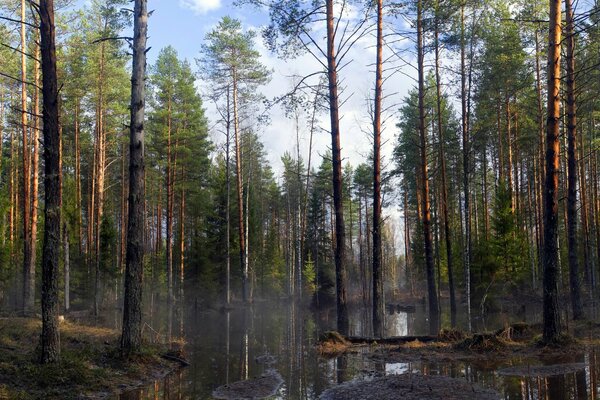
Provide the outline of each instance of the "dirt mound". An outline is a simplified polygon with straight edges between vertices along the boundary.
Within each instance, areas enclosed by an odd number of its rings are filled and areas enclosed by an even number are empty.
[[[223,399],[227,400],[234,399],[264,399],[275,395],[283,383],[284,382],[280,374],[274,370],[269,370],[261,376],[257,378],[236,382],[218,387],[218,388],[213,391],[212,396],[217,399]]]
[[[491,333],[479,333],[474,335],[463,340],[455,345],[454,348],[458,350],[468,350],[478,352],[489,352],[498,351],[506,348],[506,344],[504,340],[495,334]]]
[[[406,400],[462,400],[466,399],[475,400],[500,400],[500,395],[496,391],[480,387],[465,380],[441,376],[427,376],[416,374],[404,374],[400,375],[392,375],[367,381],[355,381],[342,384],[327,390],[318,398],[322,400]]]
[[[507,327],[498,330],[494,333],[500,337],[507,340],[516,340],[531,339],[534,335],[534,331],[529,324],[522,322],[517,322],[519,323],[514,323]]]
[[[457,329],[442,329],[439,334],[438,336],[440,341],[447,342],[455,342],[460,341],[465,339],[465,335],[464,332]]]

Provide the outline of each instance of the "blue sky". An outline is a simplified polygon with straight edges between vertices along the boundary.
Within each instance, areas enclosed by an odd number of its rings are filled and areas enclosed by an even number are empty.
[[[175,47],[181,56],[186,58],[191,62],[197,56],[202,42],[207,32],[211,30],[223,16],[228,15],[241,20],[247,25],[258,26],[266,22],[265,16],[258,13],[248,8],[244,10],[233,6],[233,2],[228,0],[149,0],[149,9],[154,11],[149,22],[149,29],[150,43],[153,48],[149,54],[150,62],[154,60],[160,49],[168,45]]]
[[[149,22],[149,44],[152,48],[148,55],[150,65],[154,62],[161,48],[170,45],[176,49],[181,57],[189,60],[193,68],[196,69],[195,58],[199,56],[199,50],[207,32],[213,28],[223,16],[228,15],[240,19],[246,29],[259,29],[268,22],[268,16],[248,6],[242,9],[234,6],[232,0],[149,0],[149,9],[154,11]],[[367,97],[371,96],[374,85],[374,71],[372,65],[375,59],[374,37],[368,36],[356,43],[347,58],[354,61],[339,74],[341,84],[345,89],[342,94],[341,119],[341,140],[344,163],[349,162],[355,167],[362,162],[366,162],[372,146],[369,134],[372,128],[368,115]],[[280,60],[266,49],[259,35],[256,40],[256,47],[261,54],[261,61],[273,71],[272,81],[261,90],[266,97],[275,98],[289,91],[293,86],[291,75],[303,76],[321,69],[318,62],[309,55],[304,55],[294,60]],[[397,116],[395,112],[410,88],[414,86],[414,79],[407,77],[416,75],[415,68],[405,67],[402,72],[389,77],[384,88],[385,101],[384,108],[393,105],[384,117],[385,122],[382,134],[384,165],[391,167],[391,154],[395,141]],[[281,156],[287,151],[296,154],[296,136],[293,122],[286,118],[282,110],[275,109],[270,113],[271,123],[257,131],[267,153],[267,157],[277,176],[282,169]],[[321,156],[330,146],[329,119],[326,113],[320,120],[321,129],[313,139],[313,165],[317,168],[321,161]],[[308,157],[308,133],[304,128],[300,133],[300,154],[305,161]],[[213,104],[205,100],[205,105],[211,128],[219,120]],[[217,146],[222,145],[224,137],[214,128],[210,134]],[[197,86],[201,94],[208,91],[211,83],[198,80]],[[399,224],[395,203],[386,212]],[[313,31],[316,37],[324,37],[324,27],[316,26]],[[80,5],[90,0],[76,0]],[[390,55],[384,53],[384,59]]]
[[[199,51],[205,36],[223,16],[228,15],[241,20],[245,28],[258,30],[268,23],[268,15],[249,6],[235,7],[232,0],[149,0],[148,9],[154,11],[149,21],[149,46],[153,47],[148,54],[149,65],[154,62],[161,48],[170,45],[174,47],[182,58],[187,58],[196,70],[195,58],[199,56]],[[347,88],[342,94],[341,121],[342,133],[341,137],[343,158],[355,166],[367,159],[371,146],[368,133],[369,128],[367,97],[371,95],[374,84],[374,73],[372,65],[375,58],[374,37],[369,36],[357,42],[347,58],[354,61],[339,74],[341,84]],[[291,75],[303,76],[320,69],[319,64],[309,55],[304,55],[294,60],[280,60],[267,50],[258,34],[256,42],[263,63],[273,70],[272,81],[261,91],[269,98],[279,97],[293,87]],[[286,150],[296,154],[296,140],[292,122],[284,116],[282,111],[275,109],[271,114],[271,124],[259,132],[270,162],[277,173],[281,170],[281,157]],[[400,102],[414,82],[404,74],[396,74],[386,81],[385,90],[390,97],[386,98],[388,105]],[[328,115],[324,115],[321,121],[322,130],[314,138],[313,160],[316,167],[320,162],[319,155],[324,154],[330,144]],[[396,118],[392,115],[383,131],[383,154],[390,158],[394,142]],[[308,156],[308,132],[301,132],[301,155],[306,160]],[[207,115],[213,127],[217,120],[213,105],[206,101]],[[200,93],[206,93],[211,83],[198,80],[198,86]],[[313,31],[316,37],[324,37],[324,27],[317,26]],[[213,140],[218,144],[224,140],[216,130],[212,134]],[[414,76],[414,69],[408,67],[404,73]],[[90,0],[76,0],[79,6]]]

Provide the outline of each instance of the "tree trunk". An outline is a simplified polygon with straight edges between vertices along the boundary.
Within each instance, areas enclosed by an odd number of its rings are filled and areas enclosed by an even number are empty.
[[[230,194],[231,188],[230,165],[230,135],[231,121],[229,112],[230,108],[230,93],[227,89],[227,103],[226,140],[226,215],[226,304],[229,305],[231,301],[231,291],[230,286],[231,276],[230,278],[231,270],[230,241]]]
[[[170,338],[172,330],[172,307],[174,304],[173,253],[173,218],[174,206],[173,202],[174,198],[174,183],[173,175],[174,171],[173,160],[172,137],[172,113],[171,100],[169,97],[167,108],[167,150],[166,181],[166,249],[165,255],[166,259],[167,289],[167,300],[169,312],[168,315],[168,337]]]
[[[470,194],[469,183],[470,161],[469,130],[467,98],[467,87],[465,29],[464,12],[465,6],[463,2],[461,9],[461,93],[462,130],[463,164],[463,180],[464,202],[464,224],[465,228],[464,259],[464,270],[465,292],[467,312],[467,318],[468,330],[472,331],[471,318],[471,286],[470,265],[471,257]]]
[[[566,25],[566,42],[567,46],[566,55],[567,79],[567,126],[568,148],[567,152],[568,164],[568,188],[567,201],[568,231],[568,249],[570,290],[573,319],[577,320],[583,318],[583,313],[581,301],[578,258],[577,227],[577,171],[576,148],[576,133],[577,128],[575,94],[575,65],[574,52],[575,46],[573,13],[571,0],[565,0]]]
[[[429,330],[432,335],[437,334],[440,328],[439,319],[439,307],[435,279],[435,272],[432,242],[431,223],[431,214],[429,194],[429,184],[427,160],[427,146],[424,95],[424,46],[422,12],[422,1],[419,0],[417,4],[417,28],[418,64],[419,126],[420,142],[422,191],[421,202],[422,200],[424,246],[429,304]]]
[[[562,333],[560,319],[558,299],[558,195],[560,112],[560,76],[561,22],[561,0],[551,0],[549,10],[550,22],[549,26],[548,77],[548,90],[546,148],[546,170],[544,190],[544,234],[543,257],[543,340],[547,343],[556,342]]]
[[[119,241],[120,245],[119,252],[119,274],[122,276],[125,264],[126,242],[127,239],[126,234],[127,206],[127,185],[126,172],[127,174],[126,165],[126,144],[124,140],[121,145],[121,192],[120,233],[120,237]]]
[[[179,276],[179,305],[180,309],[179,311],[180,315],[179,322],[179,334],[182,339],[184,335],[184,312],[185,308],[184,295],[185,261],[185,228],[184,224],[185,210],[185,192],[182,187],[181,192],[179,215],[180,240],[179,257],[180,255]],[[183,169],[182,174],[183,176]]]
[[[246,257],[246,244],[245,240],[243,190],[240,139],[238,112],[238,101],[237,78],[235,70],[233,70],[233,83],[232,92],[234,128],[234,134],[236,158],[236,176],[237,190],[238,212],[239,240],[239,248],[240,266],[242,270],[242,284],[243,298],[244,302],[249,302],[248,264]]]
[[[75,174],[76,204],[80,205],[82,204],[81,181],[81,151],[79,139],[80,134],[79,129],[80,99],[77,97],[74,113],[74,135],[75,157]],[[78,250],[80,257],[83,252],[83,248],[82,244],[83,240],[82,223],[82,215],[83,207],[78,207],[77,218]]]
[[[144,119],[147,27],[148,18],[147,7],[147,0],[135,0],[134,13],[134,26],[131,107],[130,142],[128,235],[127,240],[123,326],[121,340],[121,350],[125,355],[140,351],[141,345],[142,314],[141,310],[144,240]]]
[[[41,363],[53,363],[59,361],[60,351],[60,341],[58,325],[59,302],[58,297],[58,274],[60,250],[61,220],[60,197],[60,148],[58,92],[55,43],[54,8],[54,0],[41,0],[39,5],[40,23],[41,53],[43,81],[43,125],[44,147],[44,180],[45,196],[44,211],[45,223],[42,262],[42,322],[41,345]]]
[[[373,159],[374,164],[373,173],[373,180],[374,184],[373,193],[373,275],[372,279],[373,283],[373,328],[374,337],[383,337],[384,333],[385,320],[384,307],[384,278],[382,262],[381,217],[381,164],[380,160],[381,156],[381,118],[383,74],[382,68],[383,58],[383,0],[377,0],[377,41],[376,72],[373,131],[374,148]]]
[[[347,279],[345,245],[345,231],[343,211],[342,168],[340,136],[339,105],[337,69],[337,61],[335,45],[335,28],[333,10],[333,0],[326,0],[327,46],[327,68],[329,91],[329,100],[332,146],[333,188],[333,195],[335,219],[335,253],[336,289],[337,327],[338,331],[343,334],[349,334],[349,322],[346,295],[346,283]]]
[[[37,246],[38,201],[39,181],[39,137],[40,127],[38,115],[40,114],[39,107],[39,65],[37,61],[34,64],[34,80],[36,87],[34,90],[33,107],[33,114],[32,141],[33,151],[31,155],[31,213],[30,240],[31,240],[29,261],[30,265],[30,270],[33,271],[33,277],[35,277]],[[38,45],[36,45],[36,58],[40,59],[40,50]],[[59,155],[59,160],[62,155],[62,150]]]
[[[70,308],[70,258],[69,241],[67,225],[66,222],[63,226],[63,249],[64,265],[63,263],[64,271],[64,304],[65,312],[68,312]]]
[[[447,261],[448,279],[449,284],[450,302],[451,326],[456,327],[456,303],[454,282],[453,269],[452,245],[450,227],[448,207],[448,195],[446,171],[446,162],[444,148],[444,129],[442,124],[441,85],[441,81],[439,69],[440,60],[439,37],[439,17],[438,13],[439,1],[436,1],[435,31],[435,66],[436,88],[437,124],[439,143],[439,154],[441,166],[441,200]]]
[[[26,17],[25,0],[21,0],[21,47],[23,50],[21,54],[21,114],[22,136],[22,187],[23,231],[23,257],[24,275],[23,308],[24,312],[29,312],[33,311],[35,298],[35,268],[31,261],[31,248],[32,246],[30,233],[31,225],[30,186],[31,188],[30,163],[30,150],[28,142],[28,131],[27,127],[28,123],[27,112],[27,87],[26,83],[27,79],[26,50],[26,27],[25,23]]]

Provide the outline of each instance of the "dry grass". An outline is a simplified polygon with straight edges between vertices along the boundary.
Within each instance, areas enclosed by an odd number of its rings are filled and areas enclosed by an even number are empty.
[[[39,352],[36,346],[39,341],[41,321],[30,318],[0,318],[0,398],[33,399],[50,399],[93,398],[100,393],[109,394],[115,392],[115,388],[126,389],[133,388],[153,378],[163,376],[174,368],[174,364],[163,359],[158,355],[165,350],[157,346],[145,347],[141,354],[127,360],[122,359],[118,351],[118,343],[119,333],[110,329],[64,322],[60,324],[61,342],[61,361],[54,365],[42,365],[38,364]]]
[[[321,355],[330,357],[338,355],[344,353],[353,345],[345,339],[342,335],[337,332],[333,331],[327,331],[321,335],[319,339],[318,350]]]

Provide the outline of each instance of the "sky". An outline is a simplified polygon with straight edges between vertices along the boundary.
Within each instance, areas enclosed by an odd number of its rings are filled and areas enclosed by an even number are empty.
[[[186,58],[197,72],[196,61],[205,35],[216,26],[221,18],[226,15],[239,19],[246,29],[259,30],[269,22],[267,14],[248,6],[241,8],[235,6],[231,0],[149,0],[148,9],[154,10],[149,21],[148,63],[153,64],[161,48],[173,45],[181,58]],[[353,61],[339,73],[341,87],[345,88],[341,95],[341,139],[343,163],[349,162],[355,167],[362,162],[366,162],[372,146],[369,134],[372,125],[369,121],[367,98],[372,97],[375,77],[373,64],[375,59],[375,36],[369,35],[357,42],[346,58]],[[403,99],[415,84],[416,68],[404,66],[400,72],[388,77],[384,86],[384,109],[389,108],[388,115],[383,115],[382,150],[384,167],[393,168],[391,157],[397,131],[397,111]],[[320,66],[312,56],[305,54],[293,60],[280,60],[266,48],[260,35],[256,35],[256,47],[261,55],[261,62],[274,71],[269,84],[262,88],[262,93],[268,98],[273,99],[289,91],[293,87],[291,76],[303,76],[319,70]],[[293,122],[285,117],[281,109],[276,107],[270,114],[270,125],[260,127],[258,134],[265,148],[269,161],[277,177],[282,170],[281,156],[287,151],[296,155],[296,136]],[[321,156],[331,147],[331,137],[329,133],[329,115],[324,113],[320,121],[320,129],[313,138],[313,165],[317,168],[321,161]],[[383,210],[397,227],[401,224],[398,206],[395,201]],[[204,97],[209,126],[214,127],[218,119],[214,106]],[[308,157],[308,133],[305,128],[301,133],[300,153],[305,161]],[[224,142],[224,136],[215,129],[211,129],[211,137],[218,147]],[[314,36],[323,39],[325,35],[324,23],[313,27]],[[197,86],[201,94],[208,92],[209,84],[198,79]],[[349,15],[356,15],[356,10],[350,8]],[[80,5],[90,0],[76,0]],[[384,50],[384,60],[391,54]],[[401,20],[398,24],[406,23]]]
[[[248,6],[241,8],[234,6],[231,0],[149,0],[149,9],[154,11],[149,22],[149,63],[153,63],[162,47],[172,45],[182,58],[188,59],[195,68],[201,45],[205,36],[219,21],[223,16],[228,15],[241,20],[245,28],[258,30],[268,22],[268,16]],[[374,37],[369,37],[358,42],[350,56],[354,61],[340,73],[341,83],[347,87],[343,94],[345,102],[341,108],[341,127],[342,156],[354,166],[366,160],[371,148],[369,136],[363,131],[369,128],[366,99],[374,85],[374,70],[371,65],[375,58]],[[261,62],[273,70],[272,80],[262,91],[267,98],[275,98],[290,90],[292,86],[291,76],[308,74],[319,69],[318,64],[309,54],[294,60],[283,61],[269,52],[258,34],[255,45],[261,54]],[[271,114],[271,124],[260,129],[259,134],[275,173],[281,171],[282,165],[280,159],[285,151],[296,152],[296,139],[292,121],[286,118],[278,107]],[[401,101],[414,82],[404,75],[398,74],[387,81],[385,86],[395,93],[388,101],[389,105]],[[324,114],[320,126],[325,128],[314,136],[313,160],[319,160],[319,155],[324,153],[330,145],[330,136],[327,131],[329,116]],[[384,129],[383,135],[384,149],[388,163],[394,141],[395,121],[392,117]],[[306,161],[308,150],[308,132],[301,132],[301,155]],[[209,102],[204,101],[211,127],[217,120],[215,110]],[[208,84],[199,80],[198,87],[201,93],[207,93]],[[220,143],[223,139],[216,129],[211,133],[214,141]]]

